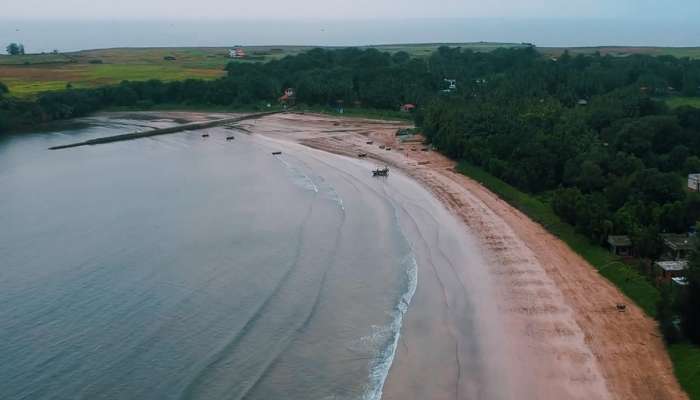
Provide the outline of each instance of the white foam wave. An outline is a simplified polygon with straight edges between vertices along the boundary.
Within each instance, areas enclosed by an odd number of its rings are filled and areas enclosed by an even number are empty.
[[[403,317],[407,311],[417,287],[417,261],[412,251],[405,255],[401,262],[402,267],[404,267],[406,272],[406,280],[407,288],[400,298],[397,304],[391,313],[392,319],[390,323],[383,327],[373,327],[374,331],[371,335],[365,338],[376,343],[387,343],[386,347],[381,350],[370,366],[369,382],[362,398],[364,400],[380,400],[382,396],[384,384],[394,359],[399,340]]]

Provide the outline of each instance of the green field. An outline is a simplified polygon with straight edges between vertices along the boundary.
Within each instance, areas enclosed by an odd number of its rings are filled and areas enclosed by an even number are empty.
[[[613,56],[623,57],[635,54],[644,54],[654,56],[670,55],[679,58],[688,57],[692,59],[700,59],[700,47],[635,47],[613,46],[606,46],[602,47],[571,47],[573,48],[547,47],[539,48],[539,50],[545,54],[555,56],[561,55],[567,49],[572,55],[581,54],[591,54],[598,52],[604,55],[609,54]]]
[[[42,92],[64,89],[69,83],[76,88],[86,88],[118,83],[123,80],[140,80],[157,79],[168,81],[192,78],[213,79],[223,76],[225,65],[231,61],[228,55],[228,48],[216,47],[198,47],[194,48],[116,48],[53,54],[36,54],[17,56],[0,55],[0,80],[8,85],[13,95],[20,97],[30,97]],[[366,46],[361,48],[375,48],[381,51],[393,52],[404,51],[415,57],[427,57],[440,46],[460,47],[486,52],[505,47],[524,47],[528,44],[475,42],[477,43],[437,43]],[[619,56],[632,54],[669,55],[680,57],[700,58],[700,48],[614,47],[569,48],[573,54],[599,52]],[[239,62],[264,62],[307,51],[312,46],[245,46],[249,58]],[[563,52],[565,48],[537,48],[544,54],[555,56]],[[165,60],[165,57],[174,57],[174,60]]]
[[[674,108],[685,106],[692,106],[700,109],[700,97],[669,97],[666,101],[669,107]]]

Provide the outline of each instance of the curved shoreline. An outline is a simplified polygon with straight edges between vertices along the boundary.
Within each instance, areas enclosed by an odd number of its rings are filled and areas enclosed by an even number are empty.
[[[253,132],[299,142],[318,149],[352,157],[363,151],[371,159],[399,168],[430,191],[478,238],[487,261],[489,272],[499,296],[498,311],[505,321],[507,356],[518,365],[513,372],[514,387],[529,388],[531,392],[517,392],[503,398],[581,398],[687,399],[674,377],[671,363],[654,321],[648,317],[616,288],[562,242],[479,184],[453,171],[455,163],[434,152],[388,151],[378,149],[377,144],[401,148],[393,133],[404,124],[308,115],[275,116],[259,122]],[[435,378],[435,373],[402,344],[385,386],[385,399],[426,398],[413,391],[428,380]],[[422,338],[415,328],[422,323],[416,316],[423,283],[421,279],[414,303],[406,316],[402,342]],[[614,306],[617,301],[629,304],[627,312],[621,315]],[[463,398],[458,393],[447,396],[436,395],[431,398]],[[466,398],[491,398],[478,392]],[[284,128],[294,123],[294,131]],[[374,145],[365,144],[367,140],[375,141]]]

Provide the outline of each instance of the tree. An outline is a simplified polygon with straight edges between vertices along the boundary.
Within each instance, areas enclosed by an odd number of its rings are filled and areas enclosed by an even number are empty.
[[[656,318],[659,322],[659,327],[667,343],[672,344],[679,340],[679,330],[674,322],[675,316],[675,301],[673,291],[671,284],[663,284],[660,288],[660,297],[656,305],[657,313]]]
[[[700,343],[700,239],[696,239],[696,243],[695,250],[691,257],[687,277],[689,283],[682,302],[682,326],[687,337],[697,343]],[[697,227],[700,228],[700,223]]]
[[[4,83],[0,82],[0,97],[1,97],[5,94],[9,93],[9,89]]]
[[[7,53],[10,55],[21,55],[25,54],[24,46],[22,44],[14,43],[10,43],[6,48]]]

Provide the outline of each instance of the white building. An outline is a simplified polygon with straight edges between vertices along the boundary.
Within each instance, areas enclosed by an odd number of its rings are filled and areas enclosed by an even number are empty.
[[[689,174],[688,177],[688,188],[691,190],[700,192],[700,173],[695,173],[697,174]]]

